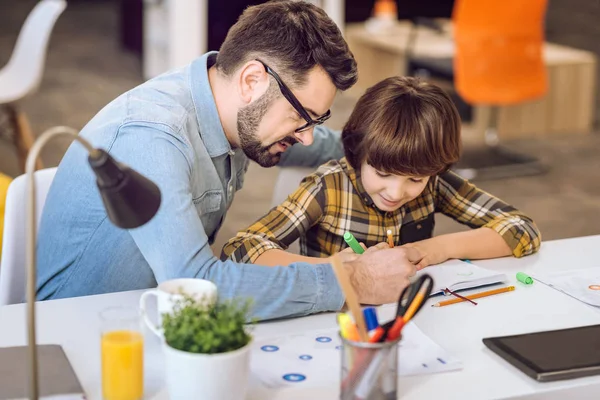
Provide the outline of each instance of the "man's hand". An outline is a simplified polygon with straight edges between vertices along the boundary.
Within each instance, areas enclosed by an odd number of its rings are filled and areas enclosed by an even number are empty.
[[[361,303],[377,305],[396,302],[402,290],[409,285],[409,278],[417,273],[415,264],[423,258],[419,253],[417,249],[396,247],[390,249],[387,243],[381,243],[368,249],[361,255],[352,260],[344,263],[348,275]]]
[[[449,259],[448,252],[445,246],[445,242],[442,240],[436,240],[436,238],[432,238],[416,242],[403,245],[402,248],[411,249],[416,249],[420,254],[422,258],[418,261],[416,266],[418,271],[429,266],[439,264],[448,260]]]
[[[357,259],[360,255],[353,251],[351,247],[348,247],[343,250],[337,253],[338,256],[342,263],[351,262]],[[364,243],[360,242],[359,244],[363,249],[367,250],[366,245],[365,247]]]

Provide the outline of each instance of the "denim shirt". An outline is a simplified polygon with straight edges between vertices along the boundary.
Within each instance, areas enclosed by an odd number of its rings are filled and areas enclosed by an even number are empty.
[[[330,265],[299,263],[278,267],[269,267],[218,260],[210,248],[238,189],[242,188],[249,161],[240,149],[232,149],[223,131],[208,79],[208,69],[214,62],[216,51],[197,59],[187,66],[161,75],[125,93],[107,105],[79,133],[97,147],[105,149],[118,161],[131,167],[155,182],[161,190],[162,202],[157,214],[148,224],[127,231],[117,228],[108,219],[84,150],[76,143],[70,146],[59,166],[44,207],[38,237],[38,299],[44,300],[154,287],[164,280],[183,277],[208,279],[217,285],[220,299],[240,296],[253,298],[254,315],[262,319],[301,315],[341,309],[344,299]],[[282,157],[281,165],[316,166],[325,161],[342,156],[339,134],[319,126],[315,131],[315,142],[310,146],[295,145]]]

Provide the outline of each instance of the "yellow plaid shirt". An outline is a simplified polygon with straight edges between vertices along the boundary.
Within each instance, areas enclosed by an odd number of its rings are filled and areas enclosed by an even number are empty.
[[[230,258],[239,262],[253,263],[262,253],[271,249],[285,249],[298,238],[302,255],[317,257],[326,257],[347,247],[342,237],[347,230],[368,247],[387,240],[387,230],[391,229],[397,246],[433,237],[434,213],[440,212],[471,228],[488,227],[499,233],[510,247],[514,256],[521,257],[535,252],[540,248],[541,238],[539,230],[531,219],[508,204],[478,188],[451,171],[431,178],[423,192],[415,199],[393,212],[383,212],[377,208],[362,186],[359,171],[354,170],[344,158],[339,161],[332,161],[323,165],[314,173],[304,178],[297,190],[288,197],[286,201],[270,210],[266,215],[226,243],[221,254],[222,259]]]

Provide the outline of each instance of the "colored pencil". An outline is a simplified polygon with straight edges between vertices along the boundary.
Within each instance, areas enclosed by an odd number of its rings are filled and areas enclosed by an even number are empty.
[[[515,286],[509,286],[501,288],[487,291],[474,294],[473,295],[465,296],[465,298],[470,299],[475,299],[494,295],[502,293],[510,292],[515,290]],[[439,302],[432,305],[432,307],[441,307],[462,302],[466,301],[460,297],[455,299],[449,300]]]

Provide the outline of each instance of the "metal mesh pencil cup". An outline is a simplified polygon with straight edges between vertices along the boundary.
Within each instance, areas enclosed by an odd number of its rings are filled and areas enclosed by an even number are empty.
[[[378,343],[358,342],[348,340],[340,336],[342,341],[341,358],[341,376],[340,399],[345,400],[395,400],[397,396],[398,346],[401,337],[393,341]]]

